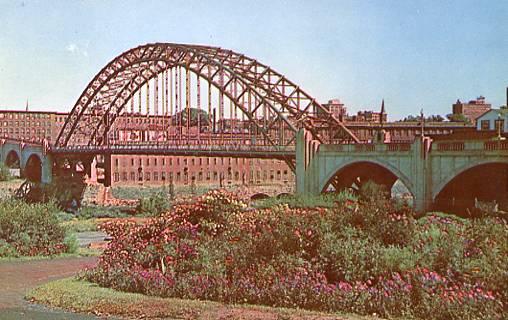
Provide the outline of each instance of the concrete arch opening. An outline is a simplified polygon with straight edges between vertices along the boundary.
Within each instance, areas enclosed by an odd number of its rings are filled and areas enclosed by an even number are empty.
[[[339,192],[343,190],[348,190],[354,193],[358,193],[364,184],[371,181],[384,187],[390,197],[401,199],[412,205],[414,201],[413,195],[408,187],[393,171],[378,163],[367,161],[359,161],[340,167],[325,184],[321,192]]]
[[[35,154],[32,154],[28,159],[24,170],[24,174],[27,180],[31,181],[32,182],[41,182],[42,174],[42,162],[39,156]]]
[[[260,200],[270,198],[270,196],[268,194],[264,193],[257,193],[253,195],[249,198],[252,200]]]
[[[461,215],[468,215],[467,210],[471,211],[476,207],[483,205],[496,207],[500,210],[508,210],[508,163],[493,162],[476,165],[461,172],[447,182],[437,194],[434,200],[434,209],[439,211],[452,212]]]
[[[5,164],[8,167],[12,169],[20,169],[20,157],[16,151],[15,150],[11,150],[7,155],[6,157]]]

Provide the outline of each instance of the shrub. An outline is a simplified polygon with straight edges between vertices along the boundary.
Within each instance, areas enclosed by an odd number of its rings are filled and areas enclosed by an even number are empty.
[[[4,243],[3,247],[6,247],[5,243],[15,249],[17,255],[33,256],[34,255],[50,255],[65,252],[69,249],[64,241],[65,235],[65,229],[59,225],[59,220],[57,216],[58,209],[54,203],[38,204],[28,204],[22,201],[16,200],[0,201],[0,238]],[[13,251],[9,249],[9,252]]]
[[[441,319],[459,318],[476,319],[482,318],[501,319],[506,309],[506,274],[504,270],[506,266],[508,227],[498,220],[471,222],[432,214],[417,221],[407,208],[396,207],[384,197],[379,197],[377,202],[364,198],[336,203],[332,208],[293,208],[286,204],[278,204],[270,208],[253,210],[235,195],[222,191],[212,191],[198,198],[175,204],[170,210],[150,219],[143,226],[130,222],[112,221],[101,226],[113,239],[95,267],[84,272],[82,277],[98,284],[122,290],[169,297],[216,300],[228,303],[247,303],[366,314],[375,313],[383,317],[398,317],[402,316]],[[494,265],[472,275],[467,274],[489,263]]]
[[[12,179],[13,178],[10,173],[9,169],[4,163],[0,163],[0,181],[7,181]]]
[[[155,216],[160,214],[168,210],[170,205],[169,201],[166,195],[161,192],[157,192],[159,193],[154,194],[147,198],[138,199],[140,200],[136,208],[136,212],[142,215]]]

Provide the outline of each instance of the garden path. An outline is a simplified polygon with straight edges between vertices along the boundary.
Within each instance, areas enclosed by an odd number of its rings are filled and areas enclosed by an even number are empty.
[[[25,293],[30,289],[36,286],[49,281],[71,276],[80,270],[88,266],[94,265],[98,257],[82,257],[78,258],[59,258],[47,260],[18,261],[0,262],[0,319],[40,319],[44,318],[41,313],[46,314],[48,319],[60,319],[60,317],[48,310],[38,310],[24,300]],[[61,319],[93,319],[88,317],[70,317],[69,314]],[[38,316],[34,317],[35,313]]]

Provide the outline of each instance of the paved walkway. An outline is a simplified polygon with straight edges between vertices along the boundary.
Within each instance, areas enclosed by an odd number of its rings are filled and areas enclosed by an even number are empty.
[[[30,289],[49,281],[67,277],[74,275],[78,271],[88,266],[94,265],[98,257],[83,257],[81,258],[60,258],[49,260],[26,261],[4,262],[0,262],[0,319],[43,319],[91,319],[88,317],[81,317],[65,316],[62,318],[57,313],[32,306],[24,300],[25,293]]]

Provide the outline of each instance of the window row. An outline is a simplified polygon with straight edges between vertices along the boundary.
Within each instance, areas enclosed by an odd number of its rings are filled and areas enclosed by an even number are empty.
[[[114,172],[114,182],[127,181],[135,182],[136,181],[161,181],[176,182],[201,181],[214,181],[227,180],[244,181],[261,180],[267,181],[280,180],[288,180],[294,178],[292,173],[290,173],[286,170],[259,170],[249,172],[251,173],[236,171],[220,172],[216,171],[194,172],[189,173],[185,171],[179,172],[120,172]]]
[[[154,166],[161,165],[163,166],[168,165],[170,166],[175,165],[179,165],[183,164],[185,166],[189,165],[193,166],[198,165],[200,166],[205,165],[226,165],[224,164],[232,165],[247,164],[247,163],[251,165],[255,163],[258,164],[271,162],[273,164],[281,164],[284,162],[280,160],[265,160],[257,159],[235,158],[212,158],[208,157],[204,158],[198,158],[192,157],[188,158],[172,157],[163,157],[159,158],[155,157],[152,158],[148,157],[143,160],[142,158],[130,158],[130,165],[133,166],[137,165],[142,166],[143,164],[147,166],[153,165]],[[114,163],[117,168],[120,164],[125,165],[125,160],[121,161],[122,160],[118,158],[114,158]]]

